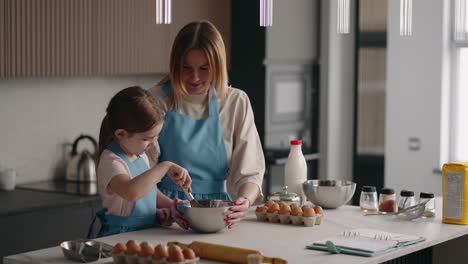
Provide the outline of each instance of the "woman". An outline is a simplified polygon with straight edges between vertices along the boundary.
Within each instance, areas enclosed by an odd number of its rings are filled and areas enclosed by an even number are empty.
[[[170,73],[149,91],[157,98],[158,107],[166,111],[165,122],[158,139],[158,146],[150,151],[151,157],[159,162],[170,161],[186,168],[192,177],[192,188],[195,199],[217,199],[230,200],[227,190],[235,197],[233,211],[226,219],[230,229],[245,216],[249,207],[263,198],[261,188],[265,167],[264,156],[255,123],[252,109],[247,95],[242,91],[228,86],[225,46],[219,32],[214,25],[206,21],[191,22],[180,30],[174,42],[170,59]],[[167,175],[158,186],[161,191],[171,198],[186,198]]]

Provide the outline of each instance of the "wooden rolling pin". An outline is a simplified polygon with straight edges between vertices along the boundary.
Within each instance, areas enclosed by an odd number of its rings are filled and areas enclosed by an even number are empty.
[[[233,247],[222,245],[209,243],[198,241],[194,241],[190,244],[185,244],[178,242],[168,242],[168,246],[174,245],[178,245],[182,248],[190,248],[194,251],[197,256],[201,258],[239,264],[248,264],[248,257],[250,254],[252,258],[253,255],[261,256],[262,260],[260,263],[287,264],[287,261],[279,258],[273,258],[267,257],[262,255],[259,251],[255,250]]]

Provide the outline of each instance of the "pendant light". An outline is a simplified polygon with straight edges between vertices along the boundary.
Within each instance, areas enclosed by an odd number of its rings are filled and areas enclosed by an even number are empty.
[[[273,0],[260,0],[260,26],[265,27],[267,27],[272,26],[273,6]]]
[[[351,13],[350,6],[350,0],[338,0],[337,11],[337,33],[340,34],[349,34],[350,32],[350,11]]]
[[[156,19],[156,24],[171,24],[172,16],[172,0],[154,0],[156,1],[155,5]]]
[[[468,40],[468,11],[467,0],[455,0],[455,19],[454,36],[455,40],[462,41]]]
[[[412,34],[412,10],[413,0],[400,0],[400,35],[403,36],[411,36]]]

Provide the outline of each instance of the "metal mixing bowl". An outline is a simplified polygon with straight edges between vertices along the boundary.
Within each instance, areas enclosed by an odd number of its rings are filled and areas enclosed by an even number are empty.
[[[328,208],[333,209],[345,204],[351,199],[354,194],[356,187],[356,183],[350,181],[332,180],[308,180],[303,183],[303,190],[308,200],[315,204],[320,206],[324,208]]]
[[[226,227],[227,227],[226,220],[225,222],[226,215],[230,213],[229,208],[233,205],[232,202],[223,200],[197,200],[202,207],[191,207],[189,202],[184,200],[182,203],[183,207],[183,217],[188,223],[190,228],[195,231],[203,233],[212,233],[220,231]]]

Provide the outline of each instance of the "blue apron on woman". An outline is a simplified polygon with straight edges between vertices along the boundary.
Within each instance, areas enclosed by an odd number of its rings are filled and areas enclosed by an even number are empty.
[[[213,89],[213,94],[209,102],[209,114],[207,118],[198,120],[186,115],[176,112],[172,110],[168,110],[165,116],[165,122],[158,138],[161,153],[159,157],[159,162],[166,161],[171,161],[187,169],[192,179],[192,189],[195,199],[212,199],[231,200],[226,191],[225,177],[227,172],[227,156],[225,146],[223,133],[219,118],[219,109],[216,94],[216,89]],[[158,185],[159,190],[171,198],[176,198],[185,199],[184,193],[178,189],[175,183],[166,175]],[[166,83],[162,88],[167,95],[171,95],[171,83]]]
[[[90,238],[96,217],[100,218],[101,228],[98,234],[98,237],[107,236],[127,232],[154,227],[159,225],[158,219],[156,216],[156,208],[157,186],[155,185],[150,192],[143,197],[136,201],[134,207],[130,216],[125,217],[121,216],[107,215],[105,214],[108,209],[104,208],[98,211],[91,224],[88,233],[88,238]],[[107,148],[126,162],[131,174],[131,179],[143,173],[149,169],[148,165],[142,157],[137,157],[139,158],[131,162],[128,157],[120,147],[120,146],[113,141]]]

